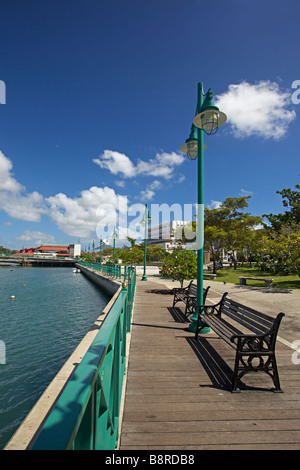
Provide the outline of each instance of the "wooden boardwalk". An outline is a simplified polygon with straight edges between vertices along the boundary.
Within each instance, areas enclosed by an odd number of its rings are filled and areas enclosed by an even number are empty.
[[[172,309],[172,296],[165,293],[165,286],[149,280],[145,282],[138,281],[134,309],[123,420],[120,443],[120,450],[231,450],[300,450],[300,366],[292,363],[292,350],[281,343],[277,342],[277,358],[281,386],[284,393],[278,394],[271,392],[272,380],[265,374],[251,374],[242,379],[247,388],[239,394],[232,394],[228,389],[232,375],[234,360],[234,350],[212,333],[202,336],[198,342],[194,342],[194,335],[188,331],[188,324],[183,321],[183,316],[179,308]]]

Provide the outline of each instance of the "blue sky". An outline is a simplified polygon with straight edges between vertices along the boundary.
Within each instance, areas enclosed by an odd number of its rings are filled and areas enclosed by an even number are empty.
[[[218,104],[229,118],[214,136],[205,136],[204,191],[205,206],[214,207],[228,196],[252,195],[248,210],[255,215],[282,212],[281,198],[276,191],[299,183],[299,119],[300,105],[299,24],[300,0],[217,0],[210,2],[199,0],[154,0],[147,2],[132,0],[26,0],[11,0],[1,4],[0,128],[0,245],[18,249],[45,243],[71,243],[79,239],[86,244],[102,235],[101,221],[107,220],[111,225],[120,206],[131,208],[138,204],[180,206],[196,203],[197,197],[197,164],[185,158],[179,149],[188,136],[196,108],[197,82],[203,82],[205,91],[211,87]],[[133,211],[128,221],[135,219]]]

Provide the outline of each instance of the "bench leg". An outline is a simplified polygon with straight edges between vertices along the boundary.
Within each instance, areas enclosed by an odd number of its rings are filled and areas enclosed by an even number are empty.
[[[187,318],[189,316],[194,314],[195,313],[196,303],[196,299],[192,298],[188,298],[186,303],[185,314],[185,318]]]
[[[238,379],[239,363],[240,358],[238,352],[237,350],[236,355],[235,362],[234,373],[232,383],[231,393],[240,393],[240,389],[237,386]]]
[[[236,353],[235,364],[231,391],[234,393],[240,392],[240,391],[237,385],[239,379],[240,379],[246,374],[252,372],[264,372],[272,378],[275,388],[271,390],[276,393],[283,393],[280,387],[279,377],[278,372],[276,360],[274,352],[270,354],[268,359],[264,361],[265,354],[256,354],[252,356],[246,353],[242,353],[237,350]],[[260,363],[258,366],[252,366],[252,359],[259,359]]]
[[[278,372],[276,360],[275,355],[274,356],[272,360],[273,370],[273,375],[271,376],[273,380],[274,386],[275,384],[275,389],[273,389],[273,392],[278,393],[283,393],[283,392],[280,387],[279,375]]]

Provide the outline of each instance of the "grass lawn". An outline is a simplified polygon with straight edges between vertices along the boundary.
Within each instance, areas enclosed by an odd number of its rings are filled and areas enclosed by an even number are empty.
[[[273,279],[273,287],[279,288],[296,289],[300,289],[300,277],[296,275],[279,275],[271,273],[260,271],[258,267],[245,264],[246,265],[239,265],[235,271],[234,268],[227,267],[217,271],[217,276],[214,282],[220,282],[224,281],[227,283],[239,284],[239,276],[254,277],[265,277]],[[264,286],[264,282],[258,281],[247,280],[247,285],[259,286],[262,287]]]

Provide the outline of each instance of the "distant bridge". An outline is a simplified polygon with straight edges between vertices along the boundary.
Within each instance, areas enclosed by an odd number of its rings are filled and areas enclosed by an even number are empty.
[[[17,265],[25,267],[74,267],[77,260],[71,259],[66,259],[44,258],[36,258],[30,257],[22,258],[14,256],[0,256],[0,266],[12,266]]]

